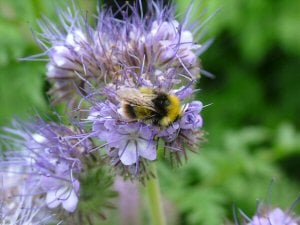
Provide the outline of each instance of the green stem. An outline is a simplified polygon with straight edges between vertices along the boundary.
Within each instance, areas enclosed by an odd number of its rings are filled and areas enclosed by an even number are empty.
[[[149,163],[149,168],[155,177],[156,178],[150,178],[146,184],[146,189],[148,197],[149,206],[150,214],[152,221],[152,225],[166,225],[166,221],[163,209],[162,201],[160,192],[158,176],[157,177],[157,173],[156,162],[151,162],[153,163]]]

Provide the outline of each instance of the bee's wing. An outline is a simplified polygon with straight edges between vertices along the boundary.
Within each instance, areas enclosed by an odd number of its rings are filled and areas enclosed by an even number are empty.
[[[125,88],[117,91],[117,93],[120,99],[133,106],[141,106],[149,109],[153,111],[155,111],[154,105],[152,100],[158,95],[155,94],[141,93],[139,90],[131,88]]]

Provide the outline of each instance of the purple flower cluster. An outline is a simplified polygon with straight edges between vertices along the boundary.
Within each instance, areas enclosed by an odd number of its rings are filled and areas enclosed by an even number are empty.
[[[16,195],[37,195],[36,198],[43,199],[49,208],[55,208],[61,205],[67,211],[74,212],[77,206],[79,189],[80,187],[77,178],[82,171],[81,157],[90,147],[88,142],[80,142],[73,131],[68,127],[52,123],[48,124],[40,119],[34,123],[22,124],[20,122],[14,121],[15,128],[6,128],[5,131],[11,136],[6,136],[7,139],[15,138],[11,147],[10,145],[11,150],[6,152],[2,161],[0,170],[4,175],[5,183],[4,188],[8,190],[16,189],[20,185],[24,186],[22,192],[17,192]]]
[[[122,175],[141,178],[147,174],[147,162],[156,160],[160,150],[176,155],[179,162],[182,155],[186,158],[186,149],[194,150],[201,138],[203,121],[200,113],[203,107],[201,101],[193,101],[194,86],[200,75],[200,63],[198,58],[207,46],[196,44],[199,40],[194,35],[199,31],[186,19],[180,22],[174,15],[172,7],[165,7],[161,4],[150,1],[148,5],[148,12],[144,15],[137,1],[134,5],[125,4],[119,8],[123,18],[115,18],[116,14],[111,9],[101,10],[97,16],[96,26],[89,25],[85,17],[81,15],[80,10],[75,8],[59,12],[62,29],[46,19],[39,22],[42,32],[36,34],[37,40],[45,52],[29,59],[45,56],[49,58],[47,66],[47,79],[53,84],[49,94],[54,103],[63,102],[67,104],[68,116],[79,111],[79,122],[72,119],[69,126],[53,123],[47,123],[40,119],[32,123],[15,122],[13,128],[6,128],[1,137],[10,144],[0,163],[0,174],[5,182],[1,187],[5,191],[3,196],[14,196],[29,197],[26,201],[32,202],[36,208],[62,209],[73,214],[78,208],[79,198],[83,196],[89,201],[87,205],[94,202],[93,194],[85,193],[80,196],[82,187],[87,187],[91,182],[105,189],[110,186],[110,179],[105,178],[102,162],[110,161],[117,169],[121,169]],[[124,100],[120,93],[126,89],[134,100],[129,107],[132,115],[147,115],[131,119],[127,116],[124,107]],[[20,203],[10,202],[16,214],[22,202]],[[105,154],[94,154],[95,149],[106,149]],[[103,190],[108,196],[112,196],[111,192]],[[103,206],[107,203],[103,196]],[[88,221],[96,216],[91,215]],[[15,219],[16,224],[21,220]]]
[[[47,210],[43,202],[36,198],[32,195],[16,195],[16,193],[21,193],[26,192],[26,188],[15,183],[16,184],[14,189],[10,188],[6,185],[1,188],[0,207],[0,225],[10,225],[23,224],[21,225],[33,224],[40,225],[51,222],[54,223],[53,214],[48,211]],[[0,176],[1,178],[5,179],[5,176]]]
[[[142,16],[136,7],[127,7],[122,20],[115,19],[111,13],[100,13],[97,28],[91,31],[97,39],[92,39],[96,46],[92,47],[93,53],[102,72],[93,75],[94,79],[89,79],[87,74],[81,74],[81,78],[87,79],[95,91],[85,90],[88,95],[86,99],[92,103],[87,120],[92,122],[92,132],[86,135],[97,137],[103,144],[114,165],[132,166],[136,166],[135,173],[138,169],[140,160],[153,160],[157,159],[158,143],[163,142],[163,148],[170,153],[186,156],[186,149],[194,149],[202,136],[202,132],[198,129],[202,127],[202,118],[199,113],[202,109],[202,103],[198,101],[190,101],[193,97],[193,87],[200,72],[198,56],[204,46],[194,43],[193,31],[188,29],[188,21],[178,22],[174,16],[172,8],[165,8],[152,2],[147,15]],[[134,92],[138,92],[141,88],[145,88],[174,96],[180,101],[179,115],[166,126],[161,126],[142,119],[128,120],[122,108],[122,100],[119,94],[119,90],[129,90],[128,96]],[[110,50],[104,52],[103,47]],[[100,55],[105,53],[105,57]],[[97,82],[102,79],[102,83]]]
[[[300,223],[300,217],[293,213],[293,211],[295,207],[299,200],[299,196],[289,209],[285,211],[278,207],[274,208],[270,206],[266,206],[262,204],[260,204],[258,209],[255,215],[251,218],[247,216],[241,211],[240,211],[242,219],[242,224],[245,225],[299,225]],[[235,218],[235,223],[236,225],[240,225],[240,224],[237,218]]]
[[[298,218],[296,218],[283,211],[279,208],[275,208],[267,212],[266,214],[262,215],[255,215],[249,223],[246,224],[249,225],[292,225],[298,225],[300,221],[300,219]]]
[[[131,87],[141,86],[147,84],[155,88],[165,87],[169,91],[175,83],[179,83],[182,78],[192,81],[199,77],[200,70],[198,57],[207,46],[196,44],[199,40],[195,39],[193,33],[199,31],[186,20],[179,22],[173,14],[173,7],[164,7],[161,3],[156,3],[151,1],[148,5],[148,13],[142,16],[138,4],[133,6],[126,4],[119,9],[123,12],[123,19],[117,19],[111,10],[101,10],[97,16],[97,27],[90,26],[76,8],[65,12],[60,12],[60,19],[64,29],[57,29],[55,25],[47,20],[39,22],[42,32],[37,35],[40,44],[49,58],[49,62],[47,66],[47,78],[54,84],[50,93],[54,101],[67,101],[70,107],[74,107],[79,92],[86,93],[90,86],[97,86],[102,83],[120,85],[125,84]]]

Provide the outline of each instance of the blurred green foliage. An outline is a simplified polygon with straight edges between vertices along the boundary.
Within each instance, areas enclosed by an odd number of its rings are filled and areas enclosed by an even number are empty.
[[[266,200],[270,182],[274,179],[275,181],[272,187],[271,196],[271,204],[275,206],[280,206],[287,209],[296,198],[299,192],[298,171],[299,160],[292,162],[286,159],[294,158],[296,155],[300,156],[300,132],[297,133],[290,124],[282,124],[276,130],[263,127],[248,127],[238,130],[226,130],[223,134],[220,146],[214,147],[211,145],[206,145],[199,154],[191,156],[187,164],[181,168],[176,170],[176,177],[174,171],[165,165],[161,165],[160,171],[161,173],[163,188],[168,197],[174,201],[179,209],[184,215],[182,224],[196,225],[197,224],[223,224],[226,218],[232,218],[233,215],[232,210],[234,204],[245,211],[248,215],[254,215],[256,208],[258,198],[261,201]]]
[[[37,51],[37,47],[33,40],[28,22],[32,23],[35,19],[35,15],[33,5],[28,4],[23,1],[15,1],[11,2],[7,1],[1,1],[0,4],[0,57],[0,96],[1,105],[0,116],[1,120],[0,123],[7,122],[12,115],[22,115],[30,109],[34,107],[40,109],[45,108],[45,103],[42,92],[43,84],[43,80],[42,78],[44,69],[42,64],[32,63],[22,63],[18,61],[18,58],[31,54],[35,51]]]
[[[251,216],[256,210],[256,199],[265,199],[272,179],[276,181],[273,187],[271,203],[287,209],[299,193],[300,186],[298,173],[300,160],[300,116],[300,86],[300,32],[299,28],[300,14],[300,0],[284,1],[260,0],[201,0],[200,7],[193,10],[207,10],[207,16],[217,12],[207,25],[208,32],[205,38],[215,37],[214,43],[202,57],[202,63],[205,69],[216,75],[215,80],[203,77],[198,84],[202,91],[196,96],[206,104],[213,104],[203,109],[207,142],[203,144],[199,154],[191,155],[190,160],[181,168],[175,170],[163,164],[160,165],[161,182],[166,198],[174,203],[179,212],[179,224],[188,225],[208,224],[212,225],[223,224],[226,218],[232,218],[233,203]],[[41,52],[34,40],[30,29],[37,30],[37,20],[43,14],[56,21],[55,4],[65,1],[46,1],[36,0],[26,1],[18,0],[14,1],[2,0],[0,4],[0,124],[8,124],[12,116],[26,117],[34,111],[49,112],[48,99],[45,93],[48,84],[44,81],[45,73],[45,62],[18,61],[18,59]],[[95,12],[96,0],[90,1],[78,0],[84,11]],[[182,12],[189,2],[176,0],[178,11]]]

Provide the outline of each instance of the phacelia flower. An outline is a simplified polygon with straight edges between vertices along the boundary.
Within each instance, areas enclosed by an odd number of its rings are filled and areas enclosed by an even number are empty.
[[[189,104],[188,105],[182,117],[179,122],[180,124],[181,129],[196,129],[202,127],[202,125],[203,121],[201,116],[199,114],[203,107],[201,102],[199,101],[194,101]]]
[[[87,120],[93,123],[93,127],[92,132],[89,136],[97,137],[102,142],[112,160],[113,164],[118,165],[120,161],[123,166],[135,166],[134,174],[138,172],[139,160],[147,160],[154,161],[157,157],[157,147],[160,141],[164,143],[163,148],[171,154],[175,154],[180,157],[182,155],[186,157],[186,149],[194,148],[197,144],[202,136],[202,132],[199,130],[202,126],[202,118],[199,113],[202,109],[202,103],[199,101],[193,101],[181,106],[179,117],[169,125],[165,127],[147,120],[139,119],[130,121],[124,114],[122,110],[122,105],[116,92],[114,100],[110,91],[109,97],[111,101],[107,100],[104,102],[100,101],[96,101],[90,111],[90,114]],[[102,95],[105,96],[105,91]]]
[[[40,196],[40,198],[44,198],[49,208],[57,207],[61,204],[64,209],[69,212],[74,212],[78,202],[79,184],[78,177],[82,170],[82,164],[81,159],[83,154],[86,153],[89,146],[89,142],[79,142],[74,133],[70,128],[53,123],[46,123],[40,119],[33,123],[22,124],[19,122],[15,122],[15,128],[6,128],[7,135],[7,139],[13,140],[11,148],[16,151],[7,151],[4,156],[4,160],[0,164],[1,173],[6,174],[5,176],[10,177],[8,174],[18,174],[18,185],[23,184],[30,192],[32,187],[38,185],[38,188],[35,188],[36,192],[30,194]],[[25,193],[18,193],[21,195]],[[12,187],[14,186],[12,182]]]
[[[242,223],[241,224],[245,225],[299,225],[300,223],[300,217],[293,213],[293,210],[299,200],[299,196],[289,209],[285,211],[278,207],[274,208],[270,206],[267,206],[260,204],[258,209],[255,215],[251,218],[247,216],[241,211],[240,211],[242,219]],[[235,223],[236,225],[240,225],[240,224],[239,222],[235,214]]]
[[[153,133],[151,129],[144,125],[136,124],[124,124],[123,126],[121,125],[116,126],[114,130],[110,131],[112,135],[108,135],[106,140],[109,148],[114,148],[118,149],[118,155],[121,161],[125,165],[131,165],[137,163],[139,156],[149,160],[153,160],[156,159],[156,144],[153,139]]]
[[[44,224],[47,222],[54,222],[53,217],[54,215],[46,209],[45,204],[41,200],[37,198],[28,191],[25,186],[19,184],[16,184],[14,189],[8,188],[7,184],[5,187],[4,184],[0,187],[0,225],[14,225],[19,224],[26,225],[35,224],[37,225]],[[0,174],[1,180],[5,179],[5,174]]]
[[[87,84],[85,81],[92,77],[94,78],[101,77],[101,70],[93,50],[95,44],[93,39],[94,33],[93,29],[88,26],[79,12],[79,10],[74,7],[73,12],[70,8],[66,11],[59,11],[59,16],[63,29],[58,29],[55,24],[46,19],[39,22],[42,32],[37,33],[38,42],[45,51],[43,54],[49,56],[49,61],[47,65],[47,77],[50,82],[54,84],[49,93],[55,103],[65,100],[71,108],[75,107],[75,104],[78,99],[78,92],[84,94],[84,89]],[[36,57],[41,57],[38,54]]]
[[[298,218],[296,218],[288,213],[283,211],[279,208],[276,208],[269,211],[265,214],[261,215],[255,215],[247,225],[298,225],[300,221],[300,219]]]
[[[32,185],[30,188],[26,187],[22,181],[22,178],[24,178],[23,172],[19,166],[11,164],[13,165],[7,165],[7,173],[0,172],[0,194],[0,225],[10,225],[23,224],[21,225],[38,224],[36,225],[54,222],[54,215],[47,208],[44,202],[38,197],[32,194],[38,191],[37,185]],[[4,166],[2,162],[0,167]],[[0,168],[1,172],[3,168]]]
[[[99,10],[96,25],[92,26],[88,24],[86,19],[76,7],[70,8],[65,12],[59,10],[59,17],[61,21],[61,28],[47,19],[40,21],[41,32],[36,34],[38,42],[45,52],[34,57],[47,56],[49,60],[47,67],[47,78],[54,85],[49,93],[55,102],[64,101],[72,108],[76,107],[81,95],[86,96],[92,87],[104,86],[110,83],[121,85],[126,83],[131,87],[137,83],[150,82],[157,85],[164,85],[174,81],[178,78],[186,77],[189,82],[199,78],[200,67],[199,56],[207,46],[207,44],[197,44],[200,38],[195,38],[194,33],[198,32],[198,28],[189,21],[187,15],[181,22],[174,14],[174,9],[169,6],[165,7],[160,3],[149,1],[146,16],[140,10],[137,3],[133,6],[125,3],[121,8],[123,19],[117,18],[110,8]],[[168,76],[171,72],[172,77]]]
[[[180,160],[181,156],[186,157],[186,149],[194,149],[202,137],[202,132],[198,129],[202,128],[203,121],[200,115],[203,104],[199,101],[193,101],[193,87],[199,77],[199,69],[198,51],[203,46],[195,43],[193,31],[189,29],[188,21],[179,22],[173,14],[173,8],[152,2],[148,6],[149,12],[142,17],[137,7],[124,5],[125,9],[122,19],[115,19],[111,13],[105,14],[100,13],[98,23],[93,33],[98,33],[97,46],[110,46],[111,50],[107,52],[106,58],[96,57],[99,65],[106,65],[108,57],[110,62],[106,67],[105,82],[97,85],[91,79],[90,83],[93,88],[86,91],[87,95],[84,99],[89,101],[92,105],[88,117],[83,121],[92,122],[92,131],[87,133],[87,137],[97,138],[105,149],[113,165],[127,167],[135,174],[139,173],[139,168],[144,168],[145,162],[157,159],[158,146],[176,157]],[[94,51],[101,52],[98,47],[94,47]],[[115,37],[108,40],[105,37]],[[106,33],[102,35],[104,29]]]
[[[183,154],[186,158],[186,150],[195,147],[203,135],[199,130],[202,126],[202,118],[199,114],[203,104],[199,101],[193,101],[194,85],[200,76],[200,63],[199,56],[207,48],[207,43],[199,44],[199,30],[201,26],[197,27],[193,21],[189,21],[190,15],[185,15],[181,21],[174,13],[174,9],[171,5],[165,6],[159,2],[150,1],[147,5],[147,10],[145,14],[139,1],[132,5],[126,3],[119,7],[120,17],[118,18],[111,8],[99,10],[95,26],[89,25],[85,18],[76,7],[59,13],[62,29],[46,19],[40,23],[41,33],[37,33],[37,39],[44,50],[43,54],[49,58],[47,69],[47,77],[51,82],[53,86],[50,94],[54,101],[66,101],[71,109],[81,109],[80,120],[92,123],[92,131],[87,131],[84,139],[96,138],[98,143],[105,148],[108,156],[114,165],[120,165],[127,168],[135,168],[133,173],[137,174],[146,162],[156,160],[158,147],[176,155],[179,160]],[[130,100],[126,115],[124,108],[124,97],[120,93],[124,90],[128,90],[128,97],[142,90],[148,90],[144,97],[136,96],[133,104]],[[73,177],[72,186],[77,181]],[[56,186],[52,188],[58,190],[62,190]],[[160,94],[161,98],[154,98]],[[82,104],[86,100],[89,104]],[[59,204],[56,200],[54,205]]]

